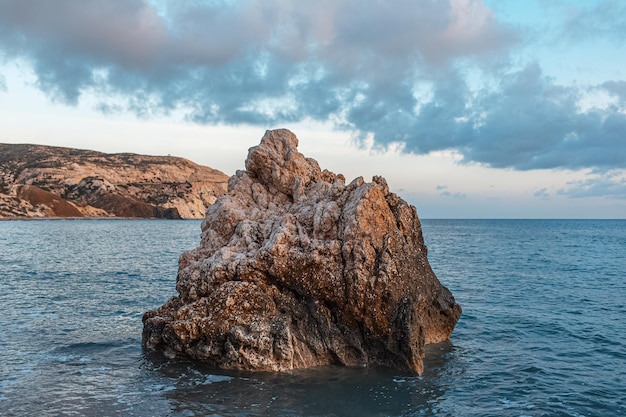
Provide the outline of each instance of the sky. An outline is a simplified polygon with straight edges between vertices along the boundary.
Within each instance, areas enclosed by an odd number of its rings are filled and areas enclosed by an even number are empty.
[[[318,160],[321,166],[348,178],[384,175],[392,190],[416,207],[421,218],[626,218],[626,2],[619,0],[322,0],[311,2],[275,0],[0,0],[0,142],[65,146],[102,151],[181,156],[232,174],[243,167],[248,148],[257,145],[266,129],[289,128],[299,137],[301,153]]]

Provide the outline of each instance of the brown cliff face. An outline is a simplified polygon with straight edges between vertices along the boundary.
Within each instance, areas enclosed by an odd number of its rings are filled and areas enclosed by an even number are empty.
[[[207,207],[226,191],[228,177],[219,171],[196,164],[183,158],[151,156],[131,154],[108,154],[84,150],[34,145],[20,145],[0,144],[0,217],[124,217],[155,218],[203,218]]]
[[[384,365],[421,373],[423,368],[424,345],[448,339],[461,313],[451,293],[439,283],[428,263],[420,223],[415,209],[389,190],[385,180],[377,176],[368,184],[359,177],[346,186],[344,177],[321,169],[315,160],[306,158],[297,151],[297,138],[287,130],[267,131],[259,146],[250,149],[246,163],[246,171],[238,171],[229,181],[229,194],[219,198],[207,211],[200,247],[181,256],[176,288],[179,294],[158,309],[144,314],[143,346],[149,350],[162,350],[168,356],[185,355],[227,369],[278,371],[329,364],[353,366]]]

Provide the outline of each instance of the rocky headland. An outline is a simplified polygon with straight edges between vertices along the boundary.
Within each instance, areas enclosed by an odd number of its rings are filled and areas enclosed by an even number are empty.
[[[208,206],[226,192],[228,177],[220,171],[196,164],[186,159],[168,156],[149,156],[125,153],[121,154],[109,154],[86,150],[26,144],[0,144],[0,218],[96,217],[161,218],[181,219],[204,218]]]
[[[384,178],[375,176],[369,184],[359,177],[347,184],[343,175],[320,169],[318,162],[297,152],[297,137],[287,129],[266,132],[259,146],[249,149],[245,170],[238,171],[228,182],[228,193],[210,206],[202,226],[202,239],[199,247],[181,255],[176,288],[178,293],[161,307],[144,315],[143,345],[147,350],[162,351],[169,357],[188,356],[220,368],[261,371],[280,371],[331,364],[351,366],[384,365],[420,374],[423,370],[424,345],[448,340],[462,311],[448,289],[441,285],[428,263],[421,227],[415,208],[390,191]]]

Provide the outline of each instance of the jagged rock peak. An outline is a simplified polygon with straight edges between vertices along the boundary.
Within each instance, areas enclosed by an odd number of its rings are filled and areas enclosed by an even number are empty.
[[[289,195],[293,194],[295,186],[302,185],[306,186],[319,180],[321,176],[321,170],[318,163],[313,159],[305,157],[297,151],[298,139],[293,133],[286,129],[267,131],[259,145],[250,149],[246,162],[246,169],[271,191],[277,190]]]
[[[316,161],[297,152],[298,139],[288,130],[267,131],[259,145],[249,150],[245,171],[238,171],[229,181],[228,194],[221,197],[207,210],[200,247],[181,255],[176,287],[178,294],[158,309],[144,314],[143,346],[150,350],[162,350],[169,356],[184,355],[227,369],[278,371],[329,364],[340,364],[349,366],[384,365],[421,373],[423,368],[424,345],[448,339],[461,313],[451,293],[440,284],[429,265],[419,220],[415,208],[390,191],[384,178],[376,176],[370,184],[359,177],[346,186],[344,177],[320,168]]]

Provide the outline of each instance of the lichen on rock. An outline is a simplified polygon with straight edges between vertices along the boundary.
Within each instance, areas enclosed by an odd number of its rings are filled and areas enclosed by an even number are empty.
[[[202,226],[202,239],[199,247],[181,255],[176,289],[179,293],[159,308],[144,314],[143,345],[145,349],[162,351],[169,356],[184,355],[227,369],[277,371],[331,364],[351,366],[385,365],[421,374],[423,369],[424,345],[448,340],[462,310],[448,289],[441,285],[428,263],[421,227],[415,208],[390,191],[384,178],[377,176],[368,184],[360,177],[346,185],[344,176],[321,169],[316,161],[305,157],[297,150],[298,140],[292,132],[283,129],[266,132],[259,146],[249,149],[245,170],[239,171],[229,180],[228,193],[210,206]]]

